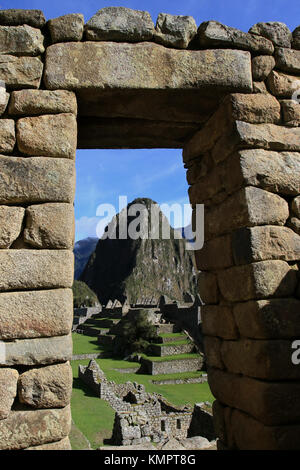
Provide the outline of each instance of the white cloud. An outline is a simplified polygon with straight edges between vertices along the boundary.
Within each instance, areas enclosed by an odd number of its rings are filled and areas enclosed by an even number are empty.
[[[76,241],[77,241],[84,238],[91,237],[97,237],[96,229],[97,225],[99,222],[100,218],[98,217],[92,217],[82,216],[81,218],[76,220],[75,223],[75,237]]]

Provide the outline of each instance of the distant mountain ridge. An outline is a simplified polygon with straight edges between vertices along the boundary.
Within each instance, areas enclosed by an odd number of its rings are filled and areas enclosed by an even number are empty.
[[[80,277],[91,255],[94,251],[99,240],[98,238],[94,237],[87,237],[87,238],[80,240],[75,243],[74,249],[75,267],[74,276],[75,280],[79,280]]]
[[[80,277],[97,295],[101,303],[105,303],[110,299],[116,299],[123,301],[127,298],[130,303],[137,303],[143,298],[152,299],[156,302],[163,293],[173,300],[183,300],[184,292],[196,293],[196,273],[194,259],[194,253],[185,250],[185,240],[173,238],[176,231],[170,226],[168,221],[161,211],[157,203],[150,199],[138,198],[130,203],[121,213],[116,215],[107,227],[108,231],[114,229],[119,233],[120,223],[120,215],[134,204],[142,204],[145,208],[142,217],[149,217],[150,207],[154,204],[154,212],[170,229],[171,239],[153,239],[149,238],[143,239],[112,239],[103,237],[98,242],[94,251],[90,256],[89,260]],[[127,228],[134,218],[128,215]],[[147,227],[151,226],[150,219]]]

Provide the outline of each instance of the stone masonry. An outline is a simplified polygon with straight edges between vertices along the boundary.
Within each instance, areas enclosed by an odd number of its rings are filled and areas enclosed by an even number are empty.
[[[75,148],[183,148],[191,205],[205,204],[205,246],[197,254],[200,296],[205,305],[201,311],[210,386],[215,397],[214,414],[220,449],[300,449],[300,443],[300,366],[292,363],[292,343],[300,334],[299,312],[300,168],[300,109],[299,98],[300,58],[299,27],[292,33],[280,22],[257,23],[246,33],[210,20],[197,27],[192,18],[160,14],[155,27],[149,14],[118,7],[101,8],[85,25],[83,15],[71,14],[47,22],[40,10],[0,10],[0,332],[0,449],[69,449],[71,375],[68,362],[71,358],[73,260],[75,168]]]
[[[117,384],[112,381],[108,381],[103,372],[95,361],[91,360],[88,366],[79,366],[78,375],[81,380],[88,385],[99,398],[107,401],[116,412],[112,438],[115,445],[133,445],[144,444],[151,441],[163,443],[171,438],[183,439],[189,436],[194,436],[201,432],[201,436],[214,440],[213,422],[211,414],[201,409],[199,405],[195,406],[193,411],[190,407],[176,407],[167,402],[163,396],[155,393],[146,393],[144,386],[136,383],[128,382],[124,384]]]

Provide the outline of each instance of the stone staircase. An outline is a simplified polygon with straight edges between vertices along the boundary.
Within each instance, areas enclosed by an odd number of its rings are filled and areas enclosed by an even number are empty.
[[[173,323],[166,323],[157,325],[158,338],[148,347],[147,355],[143,355],[141,362],[146,373],[153,375],[169,374],[187,372],[193,372],[201,369],[203,362],[203,357],[197,352],[194,344],[186,334],[182,331]]]
[[[154,342],[150,344],[146,354],[142,354],[141,363],[146,374],[154,375],[171,374],[186,372],[194,372],[201,369],[203,362],[203,358],[201,354],[197,353],[195,346],[186,333],[181,330],[176,324],[171,322],[165,323],[160,322],[156,326],[156,331],[157,335]],[[110,349],[113,345],[116,335],[120,334],[120,318],[116,318],[119,312],[109,315],[107,308],[105,310],[91,317],[80,327],[83,333],[92,336],[97,336],[98,343],[106,348]]]

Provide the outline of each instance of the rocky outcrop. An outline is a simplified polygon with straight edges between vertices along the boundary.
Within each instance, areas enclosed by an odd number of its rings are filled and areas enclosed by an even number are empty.
[[[100,301],[105,304],[110,299],[118,299],[123,302],[127,298],[130,303],[137,303],[142,296],[154,299],[154,304],[158,302],[160,295],[165,294],[174,299],[182,300],[183,293],[187,291],[195,292],[195,275],[192,252],[185,251],[185,240],[174,238],[175,231],[170,227],[166,217],[162,215],[158,205],[149,199],[137,199],[113,219],[108,228],[108,232],[115,227],[118,234],[120,229],[119,220],[124,215],[124,211],[128,211],[133,204],[141,204],[144,212],[143,220],[150,222],[150,212],[152,204],[158,217],[163,217],[164,223],[170,231],[171,239],[162,239],[162,235],[157,239],[140,239],[134,240],[129,238],[125,239],[100,239],[81,277],[97,295]],[[128,216],[127,230],[135,217]],[[147,223],[147,231],[151,224]]]

